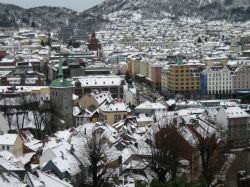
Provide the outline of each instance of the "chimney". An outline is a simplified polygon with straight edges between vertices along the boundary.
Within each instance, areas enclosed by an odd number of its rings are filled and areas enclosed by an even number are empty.
[[[64,155],[62,151],[59,152],[61,152],[61,156],[64,161]]]

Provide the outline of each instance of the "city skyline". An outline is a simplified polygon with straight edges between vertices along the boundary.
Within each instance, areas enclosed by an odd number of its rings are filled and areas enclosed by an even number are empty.
[[[49,6],[64,7],[75,10],[79,12],[83,11],[103,2],[104,0],[64,0],[24,0],[0,0],[0,3],[10,4],[14,4],[20,6],[24,8],[30,8],[40,6]]]

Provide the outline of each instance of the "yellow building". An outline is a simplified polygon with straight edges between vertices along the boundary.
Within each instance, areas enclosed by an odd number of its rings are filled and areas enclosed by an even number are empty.
[[[198,63],[185,63],[187,64],[182,63],[178,63],[176,64],[171,64],[167,69],[163,69],[161,72],[161,81],[162,91],[165,95],[172,94],[180,93],[181,94],[199,93],[200,87],[200,73],[202,70],[204,66],[204,64]]]
[[[136,57],[134,58],[130,58],[128,61],[128,67],[129,75],[133,77],[134,77],[138,74],[140,73],[140,64],[141,58]]]
[[[106,122],[111,125],[121,120],[122,119],[126,118],[127,114],[128,114],[127,107],[126,103],[122,100],[118,99],[113,99],[110,93],[111,92],[100,92],[96,91],[96,92],[88,94],[84,96],[79,100],[78,104],[83,110],[83,108],[87,109],[92,112],[96,110],[97,109],[99,109],[99,120],[102,122]]]
[[[42,42],[43,40],[44,44],[48,43],[48,36],[44,34],[40,34],[38,37],[41,42]]]
[[[117,122],[121,120],[126,118],[128,114],[127,105],[126,106],[125,102],[118,100],[114,100],[110,103],[106,103],[102,104],[99,108],[100,121],[102,122],[102,121],[106,122],[111,125],[112,125]]]

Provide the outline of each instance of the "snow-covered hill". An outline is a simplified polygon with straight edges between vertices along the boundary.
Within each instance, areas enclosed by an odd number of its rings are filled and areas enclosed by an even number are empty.
[[[45,6],[26,9],[22,8],[18,6],[7,4],[0,4],[0,27],[18,27],[16,28],[24,27],[28,27],[32,26],[41,29],[58,29],[62,26],[69,25],[78,26],[82,26],[86,28],[86,29],[94,27],[96,28],[100,24],[105,22],[106,20],[102,19],[102,17],[95,16],[85,13],[79,13],[70,9],[57,7],[49,7]]]
[[[173,16],[200,17],[211,20],[220,19],[234,21],[245,21],[250,19],[250,0],[106,0],[101,4],[94,7],[85,12],[96,14],[94,15],[107,15],[115,12],[122,11],[127,11],[140,13],[146,18],[153,17],[157,17],[159,18],[169,14]]]

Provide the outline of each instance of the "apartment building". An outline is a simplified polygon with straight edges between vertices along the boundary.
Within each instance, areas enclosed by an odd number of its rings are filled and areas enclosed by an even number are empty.
[[[235,71],[234,71],[232,76],[233,86],[233,91],[234,93],[242,91],[249,91],[250,89],[250,64],[243,64],[237,67]]]
[[[184,63],[182,59],[178,59],[176,64],[170,64],[168,68],[164,68],[161,72],[161,78],[164,82],[162,85],[161,89],[164,90],[163,94],[168,95],[178,94],[177,93],[186,95],[187,94],[198,94],[200,89],[200,73],[202,70],[204,66],[204,64],[198,63],[194,63],[188,62],[190,63]]]
[[[231,69],[230,71],[227,67],[228,66],[221,67],[223,66],[219,66],[211,67],[207,66],[205,70],[202,72],[201,79],[201,91],[202,95],[208,95],[206,94],[213,95],[225,95],[232,94],[233,90],[233,82]]]

